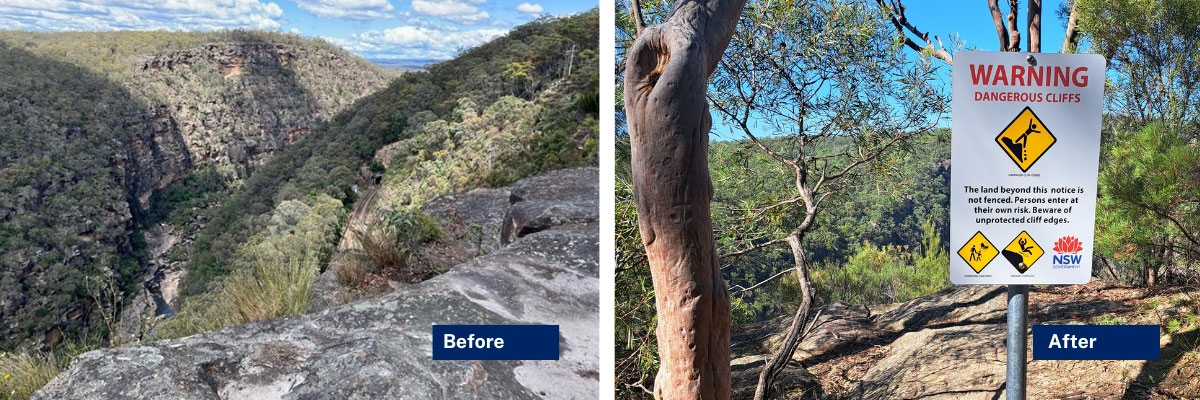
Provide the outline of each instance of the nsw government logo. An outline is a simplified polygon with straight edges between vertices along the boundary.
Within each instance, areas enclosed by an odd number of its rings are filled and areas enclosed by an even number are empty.
[[[1056,254],[1052,258],[1052,269],[1067,269],[1080,268],[1082,263],[1082,256],[1078,253],[1083,250],[1082,245],[1079,239],[1073,236],[1062,236],[1054,244],[1053,250]]]

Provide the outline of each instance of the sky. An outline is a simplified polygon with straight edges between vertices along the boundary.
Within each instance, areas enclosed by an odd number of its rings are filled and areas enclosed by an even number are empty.
[[[488,41],[505,33],[512,28],[545,15],[569,15],[597,7],[597,0],[70,0],[0,0],[0,29],[55,31],[167,30],[176,31],[204,31],[241,28],[278,31],[325,39],[372,61],[407,60],[442,60],[452,58],[462,50]]]
[[[908,20],[919,29],[942,38],[944,43],[949,47],[947,39],[956,34],[964,43],[963,49],[974,49],[984,51],[999,51],[999,42],[986,1],[981,0],[967,1],[935,1],[931,0],[917,1],[910,0],[903,2]],[[1065,32],[1065,16],[1061,21],[1057,14],[1061,1],[1045,0],[1042,5],[1042,29],[1041,40],[1043,52],[1060,52]],[[1022,34],[1022,48],[1027,49],[1027,26],[1025,9],[1026,1],[1020,1],[1021,6],[1018,15],[1018,25]],[[1001,1],[1001,9],[1008,15],[1007,2]]]

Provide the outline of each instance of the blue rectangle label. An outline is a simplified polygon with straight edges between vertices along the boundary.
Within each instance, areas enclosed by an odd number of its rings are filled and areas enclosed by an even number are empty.
[[[1160,327],[1156,325],[1034,325],[1033,330],[1033,360],[1160,360]]]
[[[433,346],[432,359],[437,360],[559,360],[559,325],[432,325]]]

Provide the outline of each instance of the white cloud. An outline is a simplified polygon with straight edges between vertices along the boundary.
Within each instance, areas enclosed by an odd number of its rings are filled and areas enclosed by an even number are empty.
[[[277,4],[260,0],[87,0],[77,1],[55,0],[0,0],[0,25],[8,29],[51,31],[163,30],[212,30],[230,28],[278,29],[282,25],[283,11]]]
[[[381,30],[372,30],[355,35],[349,39],[327,37],[323,39],[369,59],[422,59],[443,60],[453,58],[459,51],[479,45],[507,33],[508,29],[487,29],[459,30],[447,27],[403,25]]]
[[[486,20],[490,18],[489,14],[475,6],[467,3],[482,4],[484,1],[464,0],[466,1],[454,0],[412,0],[412,9],[418,13],[442,18],[456,22],[466,24],[475,24]]]
[[[517,6],[517,11],[525,13],[534,14],[540,14],[544,13],[544,8],[540,4],[524,2]]]
[[[394,8],[388,0],[293,0],[300,8],[320,17],[363,20],[389,18],[395,16],[393,12]]]

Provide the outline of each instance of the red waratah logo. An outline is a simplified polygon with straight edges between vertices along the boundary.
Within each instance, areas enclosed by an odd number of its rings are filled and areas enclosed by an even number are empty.
[[[1076,237],[1070,236],[1065,236],[1060,238],[1055,242],[1053,250],[1058,253],[1065,253],[1076,254],[1083,250],[1081,243]]]

